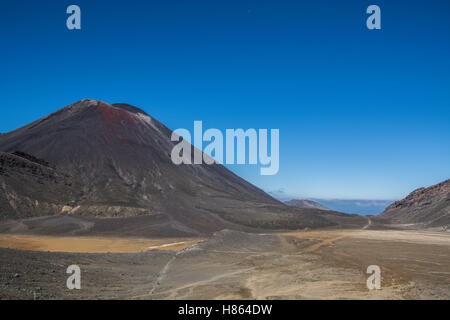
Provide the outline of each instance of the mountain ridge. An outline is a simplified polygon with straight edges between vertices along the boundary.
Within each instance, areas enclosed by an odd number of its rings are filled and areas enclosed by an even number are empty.
[[[323,210],[332,210],[324,206],[317,202],[311,200],[301,199],[292,199],[284,202],[285,204],[293,207],[302,208],[313,208]]]
[[[416,189],[403,199],[395,202],[386,208],[386,210],[380,214],[380,217],[389,219],[395,223],[408,223],[421,224],[426,227],[434,227],[450,225],[450,179],[449,179],[426,188],[423,187]]]

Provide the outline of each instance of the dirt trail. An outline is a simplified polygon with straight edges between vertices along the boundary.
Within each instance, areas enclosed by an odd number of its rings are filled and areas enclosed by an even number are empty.
[[[369,223],[362,228],[364,230],[370,227],[372,223],[371,219],[368,217],[367,216],[368,222]]]
[[[320,242],[309,247],[304,250],[305,253],[312,253],[324,246],[330,245],[334,243],[334,242],[344,238],[348,236],[339,236],[329,239],[323,240]]]

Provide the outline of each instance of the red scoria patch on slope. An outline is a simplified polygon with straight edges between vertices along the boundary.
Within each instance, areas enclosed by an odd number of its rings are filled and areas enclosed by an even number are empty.
[[[138,115],[129,111],[120,109],[103,102],[99,102],[98,107],[100,111],[100,115],[102,120],[107,125],[104,130],[107,132],[107,136],[113,139],[122,144],[136,144],[136,142],[129,138],[125,138],[130,135],[130,131],[133,132],[133,135],[138,136],[143,131],[141,126],[145,123]],[[126,127],[126,130],[122,131],[122,127]]]

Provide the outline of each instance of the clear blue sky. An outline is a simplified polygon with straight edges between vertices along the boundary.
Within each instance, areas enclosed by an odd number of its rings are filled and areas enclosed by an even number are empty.
[[[268,191],[282,190],[286,194],[302,197],[356,199],[399,199],[417,187],[430,185],[450,177],[450,1],[379,1],[321,1],[169,1],[98,1],[88,0],[22,1],[2,0],[0,4],[1,72],[0,82],[1,104],[0,133],[9,131],[83,98],[99,99],[110,103],[126,102],[140,107],[172,129],[193,127],[193,120],[203,120],[204,128],[280,128],[280,170],[276,176],[259,176],[259,168],[231,166],[233,171]],[[66,27],[66,7],[71,4],[80,5],[82,13],[82,31],[69,31]],[[370,31],[365,27],[366,9],[371,3],[381,6],[382,30]]]

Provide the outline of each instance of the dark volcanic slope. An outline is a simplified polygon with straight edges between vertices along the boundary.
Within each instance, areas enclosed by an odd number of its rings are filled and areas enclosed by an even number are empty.
[[[390,205],[384,212],[379,215],[383,218],[388,218],[395,223],[418,223],[423,224],[428,227],[435,227],[439,226],[450,225],[450,179],[427,188],[420,188],[412,192],[405,198]]]
[[[12,182],[19,177],[12,173],[8,178],[0,176],[2,188],[0,197],[1,217],[18,218],[33,216],[64,214],[76,215],[73,219],[101,217],[101,222],[72,221],[71,226],[90,225],[89,231],[138,234],[142,235],[165,234],[181,235],[207,233],[226,228],[241,226],[248,228],[288,228],[330,226],[339,224],[340,213],[330,213],[331,220],[322,214],[316,215],[309,211],[289,208],[220,165],[174,165],[169,157],[174,144],[170,139],[172,131],[138,108],[125,104],[109,104],[99,101],[86,99],[75,103],[19,129],[0,136],[0,151],[8,153],[20,151],[49,163],[49,170],[69,178],[76,187],[68,188],[43,185],[41,189],[45,189],[45,202],[57,206],[20,206],[20,210],[13,207],[25,202],[41,201],[35,193],[40,187],[25,186],[26,182],[39,178],[27,177],[22,184]],[[52,219],[53,227],[66,222]],[[42,163],[34,162],[35,166],[45,167]],[[10,194],[14,194],[15,199],[12,203]],[[358,225],[360,220],[353,219]],[[345,224],[349,221],[345,215]]]
[[[330,209],[314,201],[310,200],[293,199],[285,202],[286,205],[298,208],[311,208],[325,210],[330,210]]]
[[[78,187],[71,177],[52,168],[45,162],[23,153],[12,154],[0,152],[0,190],[1,218],[26,218],[32,216],[44,214],[57,214],[63,211],[65,204],[80,196],[80,187]]]

